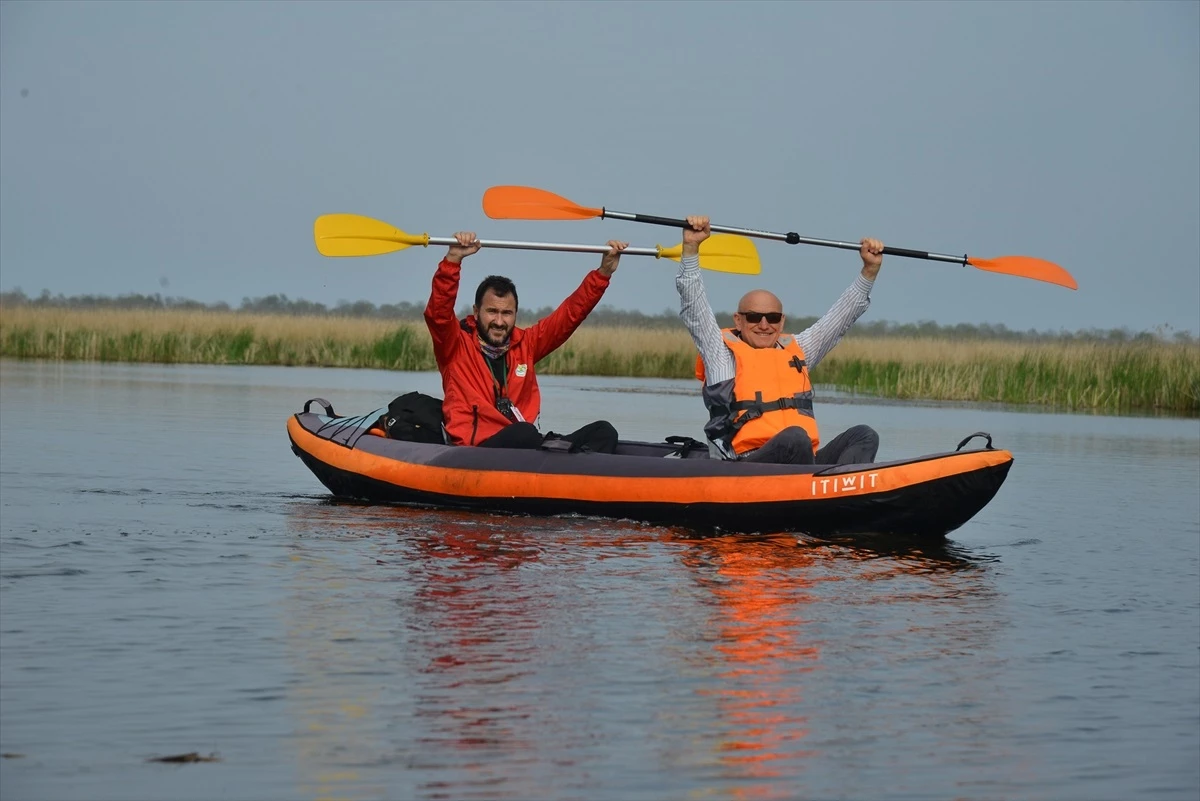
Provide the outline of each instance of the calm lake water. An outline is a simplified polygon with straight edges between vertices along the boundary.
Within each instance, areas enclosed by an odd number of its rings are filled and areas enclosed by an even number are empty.
[[[1200,421],[841,401],[825,393],[817,406],[825,432],[865,421],[882,433],[880,460],[947,450],[972,431],[988,430],[1017,460],[997,498],[942,546],[819,544],[787,536],[699,539],[682,530],[592,519],[514,518],[335,502],[290,450],[284,421],[310,397],[326,397],[341,414],[365,413],[409,388],[441,393],[436,375],[327,369],[34,364],[0,361],[0,753],[0,796],[6,799],[1197,799],[1200,782]],[[605,417],[628,439],[700,434],[702,410],[692,382],[546,377],[543,427],[561,431]],[[174,765],[146,760],[189,752],[218,755],[220,762]]]

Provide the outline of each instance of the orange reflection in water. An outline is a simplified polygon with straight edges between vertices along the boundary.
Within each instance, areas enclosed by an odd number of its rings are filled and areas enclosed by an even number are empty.
[[[684,558],[718,603],[717,644],[713,647],[726,666],[718,675],[720,685],[700,692],[716,699],[727,728],[718,738],[717,755],[725,779],[751,780],[727,789],[733,798],[779,798],[790,796],[779,780],[799,772],[810,753],[800,748],[800,741],[808,734],[807,719],[797,711],[802,700],[801,677],[816,668],[820,653],[817,645],[804,639],[800,608],[811,601],[809,569],[816,561],[812,551],[798,546],[795,537],[755,538],[722,537],[698,541]]]
[[[718,667],[699,694],[713,700],[720,722],[689,732],[690,746],[703,748],[719,778],[706,794],[740,799],[795,798],[802,789],[800,777],[814,752],[802,748],[810,733],[803,695],[804,678],[820,666],[821,645],[807,633],[805,609],[816,601],[814,585],[846,577],[845,559],[862,563],[847,573],[858,579],[889,578],[899,573],[926,574],[955,569],[908,547],[899,552],[797,542],[795,536],[704,538],[667,529],[578,520],[513,518],[457,512],[342,505],[306,510],[296,532],[318,535],[312,544],[335,558],[352,553],[328,540],[364,537],[377,541],[374,557],[384,569],[359,576],[364,581],[395,581],[414,592],[405,596],[402,637],[418,671],[402,709],[420,723],[421,761],[411,766],[432,775],[416,789],[421,797],[483,794],[500,799],[528,787],[504,767],[526,762],[573,733],[549,729],[539,719],[538,685],[521,680],[544,659],[548,639],[538,630],[559,617],[520,567],[542,561],[559,570],[561,549],[587,548],[589,561],[669,548],[712,599],[711,656]],[[307,571],[301,595],[322,623],[305,644],[309,663],[319,668],[307,683],[324,709],[332,702],[363,704],[368,714],[340,721],[338,751],[310,748],[316,764],[335,769],[350,762],[385,765],[410,759],[371,737],[355,740],[346,729],[363,727],[375,711],[369,697],[348,694],[348,680],[329,681],[324,675],[325,645],[338,633],[349,605],[329,603],[333,582],[320,589],[316,571]],[[323,775],[323,790],[357,788],[352,780],[334,781]]]
[[[820,752],[803,749],[801,742],[810,732],[802,694],[803,678],[820,667],[821,644],[805,634],[804,608],[821,600],[811,592],[818,583],[833,581],[884,581],[902,576],[922,576],[920,593],[953,593],[963,591],[962,571],[974,572],[978,565],[947,548],[944,539],[921,544],[903,540],[828,542],[799,541],[792,534],[763,537],[728,537],[694,540],[685,560],[703,586],[707,587],[718,605],[717,642],[712,650],[725,662],[718,686],[700,692],[715,699],[727,727],[718,740],[716,755],[725,784],[706,793],[740,799],[795,798],[803,794],[802,774],[807,761]],[[885,593],[872,597],[872,603],[910,600],[911,596]]]

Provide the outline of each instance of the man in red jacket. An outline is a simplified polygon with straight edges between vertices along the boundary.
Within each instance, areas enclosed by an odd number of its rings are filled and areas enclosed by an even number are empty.
[[[600,301],[628,243],[611,240],[598,269],[588,273],[580,286],[550,315],[526,329],[516,327],[517,291],[511,279],[489,275],[477,288],[472,314],[459,321],[455,314],[462,259],[477,252],[481,247],[474,232],[459,232],[435,273],[424,317],[432,338],[435,357],[442,376],[444,424],[451,444],[490,447],[539,448],[545,439],[535,425],[540,413],[540,395],[534,370],[535,364],[564,343]],[[613,453],[618,433],[608,421],[597,421],[559,439],[568,440],[575,449],[583,447],[593,451]]]

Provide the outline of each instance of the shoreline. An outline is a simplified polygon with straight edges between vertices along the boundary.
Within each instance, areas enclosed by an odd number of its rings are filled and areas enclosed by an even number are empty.
[[[1200,417],[1200,343],[1150,342],[1023,342],[922,337],[855,336],[852,330],[813,372],[814,385],[885,400],[984,403],[1110,413],[1148,413]],[[182,364],[228,364],[365,368],[405,371],[436,370],[428,333],[422,323],[354,318],[306,317],[202,311],[37,309],[17,307],[0,309],[0,357],[32,360]],[[685,330],[583,326],[558,350],[537,365],[539,374],[678,379],[694,377],[696,353]]]

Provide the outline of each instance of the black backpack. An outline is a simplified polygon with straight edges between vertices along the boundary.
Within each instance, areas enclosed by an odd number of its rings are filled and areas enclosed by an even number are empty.
[[[389,404],[387,413],[382,416],[379,422],[387,434],[389,438],[408,441],[441,444],[445,444],[443,429],[442,400],[414,391],[397,397]]]

